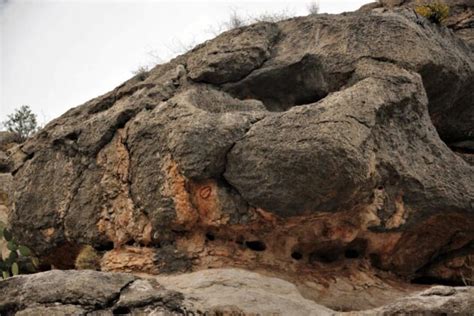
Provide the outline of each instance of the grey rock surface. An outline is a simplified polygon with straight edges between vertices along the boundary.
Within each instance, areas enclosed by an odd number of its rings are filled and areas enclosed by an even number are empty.
[[[185,313],[215,315],[377,315],[424,314],[437,315],[445,314],[468,315],[474,306],[474,288],[438,286],[413,293],[386,305],[374,309],[362,311],[340,312],[325,307],[303,297],[295,285],[285,280],[239,269],[217,269],[172,276],[145,276],[141,278],[119,273],[108,273],[92,271],[62,271],[56,270],[30,275],[18,276],[0,282],[0,314],[5,315],[152,315],[188,315]]]
[[[224,37],[219,37],[215,40],[196,48],[194,54],[191,55],[187,62],[189,76],[192,80],[215,84],[220,84],[240,80],[254,70],[260,67],[270,56],[272,51],[271,48],[279,33],[279,29],[274,23],[260,23],[244,28],[239,28],[232,30]]]
[[[127,314],[134,308],[138,312],[144,307],[159,310],[172,312],[174,308],[178,308],[182,298],[179,294],[160,288],[158,284],[144,281],[130,274],[101,272],[86,270],[81,271],[67,270],[63,271],[57,270],[53,270],[36,274],[19,276],[0,281],[0,314],[5,315],[62,315],[66,314],[77,315],[85,315],[93,312],[109,315],[123,311]]]
[[[160,276],[156,278],[165,288],[183,293],[184,297],[183,305],[190,310],[197,310],[218,313],[227,313],[236,312],[245,315],[297,315],[331,315],[335,312],[301,296],[295,285],[281,279],[265,276],[254,272],[237,269],[218,269],[216,270],[208,270],[174,276]]]
[[[474,307],[474,287],[454,287],[436,286],[426,290],[396,301],[392,303],[374,310],[366,312],[356,313],[362,315],[398,315],[402,314],[425,315],[441,315],[445,314],[452,315],[468,315],[472,314]]]
[[[105,273],[92,271],[69,271],[53,270],[46,272],[40,273],[28,276],[20,276],[8,279],[1,282],[1,297],[0,309],[3,311],[10,309],[19,309],[34,303],[49,304],[55,303],[105,307],[116,299],[122,288],[133,282],[136,278],[131,275],[123,274],[117,274],[113,275]]]
[[[20,137],[16,134],[12,132],[4,131],[0,131],[0,151],[6,151],[12,144],[19,143],[20,141]]]

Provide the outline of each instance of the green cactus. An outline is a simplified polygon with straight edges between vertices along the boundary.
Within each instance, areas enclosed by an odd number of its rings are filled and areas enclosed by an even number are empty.
[[[0,254],[0,264],[1,278],[5,279],[22,273],[35,272],[39,263],[37,258],[32,255],[32,252],[27,246],[19,245],[13,237],[12,233],[7,229],[5,224],[0,221],[0,241],[4,242],[9,252],[3,251]]]

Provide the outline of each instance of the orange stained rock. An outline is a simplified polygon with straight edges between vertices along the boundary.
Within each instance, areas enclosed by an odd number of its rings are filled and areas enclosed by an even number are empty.
[[[166,181],[164,190],[166,195],[172,197],[175,205],[176,216],[177,218],[175,224],[188,228],[192,227],[198,220],[199,216],[192,204],[190,195],[186,187],[187,182],[185,177],[181,175],[177,163],[168,156],[165,159],[163,171],[166,176]]]
[[[213,180],[206,180],[199,182],[194,182],[190,183],[190,189],[192,196],[192,202],[199,214],[199,221],[200,225],[211,226],[217,226],[225,224],[228,222],[228,216],[222,213],[222,206],[219,200],[217,183]]]
[[[130,196],[129,189],[128,176],[130,160],[128,151],[123,142],[126,136],[126,129],[119,129],[112,140],[98,155],[97,160],[98,164],[104,169],[104,173],[100,183],[102,187],[107,201],[102,207],[101,215],[97,225],[99,231],[107,235],[110,240],[113,241],[115,246],[119,247],[131,240],[139,242],[147,246],[151,241],[151,224],[147,215],[136,209]]]
[[[127,246],[107,252],[103,257],[101,261],[101,269],[104,271],[110,271],[131,272],[138,271],[153,274],[158,274],[159,270],[154,260],[154,257],[156,253],[156,249],[152,248]]]

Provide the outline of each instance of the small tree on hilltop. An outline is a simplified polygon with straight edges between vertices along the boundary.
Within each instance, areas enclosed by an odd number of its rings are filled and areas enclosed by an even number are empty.
[[[319,13],[320,7],[319,2],[317,1],[313,1],[308,4],[307,9],[310,15],[317,15]]]
[[[38,127],[36,115],[32,112],[29,106],[23,105],[12,114],[8,115],[8,120],[4,122],[4,125],[8,131],[18,134],[22,141],[26,140],[30,136],[36,131]]]

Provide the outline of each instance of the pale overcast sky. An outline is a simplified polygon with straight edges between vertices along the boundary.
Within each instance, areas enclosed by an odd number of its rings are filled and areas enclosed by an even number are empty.
[[[255,16],[265,13],[288,12],[295,16],[307,14],[308,1],[297,0],[282,2],[269,0],[251,1],[201,1],[101,0],[58,0],[54,1],[40,0],[0,0],[0,122],[4,121],[9,113],[24,104],[29,105],[38,116],[40,123],[44,123],[60,115],[70,108],[79,105],[92,98],[107,92],[132,76],[131,71],[142,65],[150,64],[158,59],[165,61],[174,56],[184,46],[214,37],[213,31],[228,18],[233,10],[243,16]],[[335,13],[354,10],[371,0],[320,0],[320,12]]]

